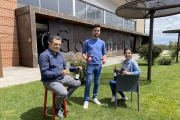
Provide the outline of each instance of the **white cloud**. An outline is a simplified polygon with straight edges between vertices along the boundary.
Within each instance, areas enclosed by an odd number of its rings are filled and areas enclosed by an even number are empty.
[[[177,29],[180,29],[180,14],[176,15],[165,17],[169,20],[166,20],[166,19],[162,17],[163,18],[154,18],[154,23],[153,36],[153,40],[155,41],[152,41],[156,44],[166,44],[164,43],[168,44],[170,40],[171,41],[177,41],[178,39],[178,35],[177,33],[173,33],[169,34],[162,33],[162,31]],[[145,32],[147,34],[149,34],[149,31],[150,19],[146,19],[146,23]],[[170,23],[173,23],[175,26],[174,26]],[[177,26],[179,28],[174,27]]]

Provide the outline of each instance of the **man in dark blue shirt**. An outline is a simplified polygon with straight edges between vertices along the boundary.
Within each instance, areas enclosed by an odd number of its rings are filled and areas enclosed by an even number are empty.
[[[93,27],[92,33],[93,37],[85,41],[84,44],[82,52],[82,57],[87,61],[86,76],[85,94],[84,95],[84,104],[83,108],[86,109],[88,109],[89,96],[90,92],[90,88],[92,81],[93,73],[94,75],[94,87],[92,101],[97,104],[100,105],[102,104],[97,100],[97,95],[99,86],[99,82],[102,68],[102,64],[106,63],[106,57],[105,42],[100,39],[99,40],[100,30],[100,26],[99,24],[95,24]],[[87,52],[87,57],[86,55]]]
[[[82,69],[82,67],[80,66],[76,67],[72,67],[69,69],[67,69],[65,68],[66,64],[63,58],[63,56],[61,52],[60,53],[61,39],[59,36],[52,36],[50,39],[49,43],[49,47],[47,50],[40,54],[38,63],[39,63],[41,74],[41,80],[43,83],[44,87],[52,91],[57,94],[55,99],[55,103],[56,115],[57,116],[61,118],[63,117],[63,112],[62,114],[61,108],[63,105],[63,99],[66,99],[67,100],[72,94],[81,84],[82,83],[78,80],[73,80],[75,79],[67,75],[70,74],[68,73],[75,71],[79,68],[80,72]],[[68,89],[66,90],[63,85],[68,86]]]

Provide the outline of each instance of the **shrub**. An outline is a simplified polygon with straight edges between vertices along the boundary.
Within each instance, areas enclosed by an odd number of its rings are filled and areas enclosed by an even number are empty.
[[[171,57],[173,58],[171,59],[175,59],[177,56],[177,43],[179,42],[175,42],[169,41],[169,49],[170,53],[169,51]],[[179,49],[180,49],[180,48],[179,47]]]
[[[86,69],[87,63],[83,60],[70,60],[69,58],[68,62],[70,62],[70,65],[75,67],[80,66],[82,66],[83,69],[82,70],[80,73],[80,75],[79,80],[80,80],[82,84],[84,84],[86,79]],[[76,72],[73,72],[73,76],[75,76]]]
[[[171,59],[170,59],[162,58],[164,59],[160,59],[159,62],[160,65],[170,65],[171,63]]]
[[[160,44],[159,43],[160,48],[161,46],[163,50],[169,50],[169,46],[168,45]]]
[[[148,62],[149,50],[149,44],[144,45],[142,46],[141,44],[138,48],[137,53],[139,54],[140,58],[144,58],[144,60]],[[155,60],[155,59],[159,57],[163,50],[163,47],[158,45],[154,45],[153,43],[152,48],[152,66],[154,64]]]

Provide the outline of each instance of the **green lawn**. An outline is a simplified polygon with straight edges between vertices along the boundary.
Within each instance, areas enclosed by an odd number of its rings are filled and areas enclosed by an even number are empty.
[[[98,96],[98,100],[103,104],[100,106],[93,104],[91,100],[93,88],[93,84],[92,83],[90,98],[89,107],[86,111],[83,108],[84,97],[83,99],[84,91],[84,85],[81,85],[70,98],[67,102],[67,106],[69,110],[67,120],[115,120],[161,120],[180,119],[180,63],[174,63],[169,66],[164,66],[156,64],[152,67],[152,81],[150,82],[146,80],[147,76],[147,63],[142,60],[137,60],[142,73],[140,77],[140,110],[138,113],[137,106],[137,93],[134,93],[134,101],[130,101],[130,93],[124,93],[129,98],[126,102],[118,100],[118,106],[116,110],[114,110],[114,103],[110,103],[111,97],[111,91],[109,85],[109,80],[113,78],[113,71],[114,65],[103,67]],[[43,112],[44,91],[44,87],[40,81],[19,85],[9,87],[0,89],[0,120],[42,120]],[[52,104],[52,93],[48,93],[48,100],[47,105],[49,108]],[[51,120],[51,117],[46,116],[46,120]],[[120,68],[120,64],[116,64],[117,68]]]

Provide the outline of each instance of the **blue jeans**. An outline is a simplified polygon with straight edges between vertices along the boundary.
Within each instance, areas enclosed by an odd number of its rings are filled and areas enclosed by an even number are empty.
[[[112,95],[115,96],[115,92],[116,82],[115,80],[110,80],[109,83],[110,86],[112,91]],[[119,94],[123,97],[125,97],[124,93],[122,91],[118,91]]]
[[[94,84],[93,95],[92,99],[97,98],[97,95],[99,86],[99,82],[102,68],[102,65],[100,64],[96,64],[98,65],[87,65],[86,70],[86,78],[85,91],[84,95],[85,101],[89,101],[90,88],[92,81],[93,73],[94,75]]]

